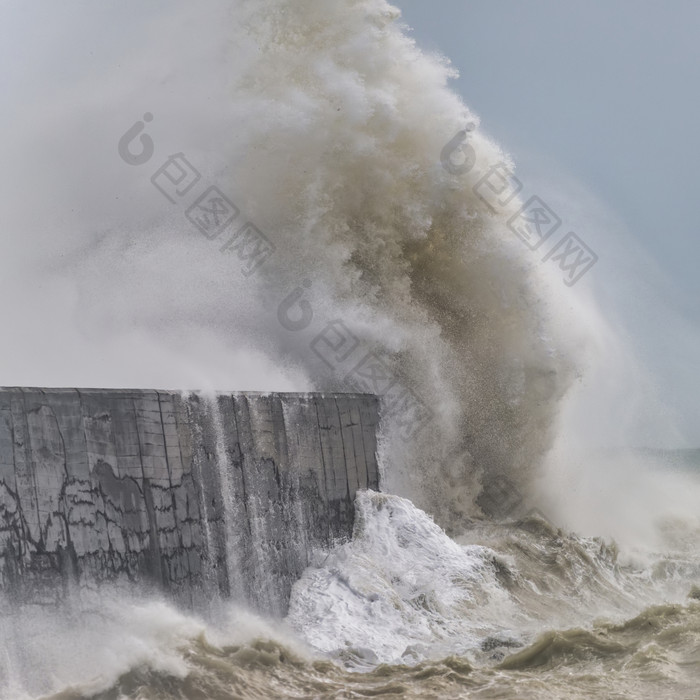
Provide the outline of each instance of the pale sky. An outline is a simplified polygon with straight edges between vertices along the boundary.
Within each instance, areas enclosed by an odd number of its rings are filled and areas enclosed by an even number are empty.
[[[696,274],[697,232],[695,163],[699,160],[700,64],[700,5],[689,1],[591,0],[583,4],[553,0],[397,0],[419,46],[448,56],[461,75],[452,85],[481,119],[481,127],[513,155],[520,179],[559,211],[567,227],[582,235],[601,258],[586,281],[614,325],[630,336],[632,346],[655,375],[658,387],[681,422],[685,443],[700,444],[696,397],[700,391],[700,280]],[[113,143],[144,110],[154,110],[162,144],[207,151],[218,137],[216,110],[207,110],[206,77],[197,73],[197,58],[209,49],[205,42],[188,40],[207,25],[185,29],[168,25],[172,4],[163,0],[110,2],[34,0],[7,0],[0,4],[0,122],[8,152],[0,178],[4,212],[37,234],[31,245],[58,260],[64,253],[50,230],[54,223],[68,230],[96,219],[116,226],[130,215],[123,193],[137,194],[145,185],[127,182]],[[103,348],[104,356],[82,355],[80,345],[42,349],[42,326],[60,336],[76,291],[14,277],[31,246],[3,245],[0,276],[6,337],[11,339],[15,325],[27,324],[26,338],[3,344],[1,384],[71,384],[70,362],[77,357],[80,370],[95,383],[105,362],[117,364],[128,348]],[[163,78],[179,61],[180,84],[192,86],[192,95],[168,86]],[[186,124],[196,125],[197,144],[181,143]],[[198,5],[201,15],[225,2]],[[140,52],[142,64],[128,64],[133,51]],[[66,163],[66,177],[55,173],[57,163]],[[70,183],[70,162],[79,178]],[[75,87],[90,84],[89,95]],[[95,319],[79,319],[87,329]],[[26,208],[16,206],[25,197]]]
[[[697,35],[700,24],[700,4],[684,0],[663,3],[646,0],[590,0],[578,3],[553,0],[443,0],[434,4],[415,0],[399,0],[398,4],[421,46],[445,53],[461,74],[454,86],[482,118],[482,125],[512,152],[522,174],[538,168],[537,160],[548,161],[571,173],[618,214],[673,279],[679,293],[677,301],[695,320],[700,320],[700,276],[696,273],[699,229],[696,163],[700,162],[700,43]]]
[[[520,179],[534,187],[545,200],[561,201],[578,233],[592,241],[601,261],[589,273],[599,301],[614,323],[632,336],[632,345],[653,372],[659,389],[679,415],[690,441],[700,444],[697,398],[700,387],[700,276],[697,272],[699,245],[697,164],[700,160],[700,45],[697,34],[700,23],[700,4],[686,0],[662,3],[651,0],[590,0],[578,3],[555,0],[447,0],[429,3],[418,0],[397,0],[405,22],[413,28],[413,36],[422,47],[446,55],[461,75],[452,85],[481,118],[482,127],[513,154]]]

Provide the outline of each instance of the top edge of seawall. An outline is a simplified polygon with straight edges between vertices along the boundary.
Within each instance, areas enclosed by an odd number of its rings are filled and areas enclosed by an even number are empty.
[[[57,387],[9,387],[0,387],[0,393],[11,394],[77,395],[107,395],[126,396],[153,395],[186,397],[194,395],[200,397],[215,396],[225,396],[280,397],[305,399],[312,398],[330,398],[334,397],[353,398],[378,398],[377,394],[357,392],[324,392],[320,391],[306,392],[260,391],[247,391],[243,390],[225,391],[146,389],[109,388]]]

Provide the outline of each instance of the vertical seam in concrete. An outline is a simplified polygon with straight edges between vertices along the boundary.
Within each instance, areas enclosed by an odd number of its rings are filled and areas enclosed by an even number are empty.
[[[30,539],[28,531],[28,527],[21,500],[17,474],[17,460],[15,452],[16,442],[16,434],[14,418],[12,410],[12,398],[10,398],[10,424],[12,442],[13,456],[14,487],[16,495],[17,506],[17,510],[19,518],[19,524],[22,536],[18,543],[20,559],[24,557],[25,544]]]
[[[143,495],[149,533],[149,547],[155,560],[152,562],[158,573],[158,577],[162,582],[162,573],[160,557],[160,548],[158,540],[158,531],[152,493],[150,489],[150,481],[145,475],[143,460],[143,453],[141,447],[141,435],[139,429],[139,424],[138,415],[136,407],[136,401],[133,397],[131,401],[137,432],[137,441],[142,477],[142,495]],[[153,570],[150,574],[154,575]]]
[[[131,402],[135,423],[136,428],[137,442],[139,461],[141,469],[142,479],[145,483],[147,480],[145,473],[143,461],[143,455],[141,447],[141,435],[139,429],[139,424],[138,415],[136,407],[136,401],[132,398]],[[145,492],[144,494],[144,500],[145,498]]]
[[[66,544],[69,548],[71,545],[71,537],[70,533],[67,509],[67,501],[66,492],[69,480],[68,465],[68,460],[65,439],[62,433],[58,417],[52,409],[52,414],[56,422],[56,426],[62,449],[63,457],[63,468],[65,475],[62,487],[59,494],[59,514],[62,511],[65,530]]]
[[[353,409],[351,405],[348,410],[350,418],[350,423],[349,427],[352,440],[352,449],[355,466],[355,474],[356,490],[363,488],[360,482],[360,471],[358,461],[358,455],[356,450],[355,427],[359,430],[362,439],[361,410],[357,406],[358,419],[358,423],[354,424],[352,421],[352,413]],[[366,476],[367,471],[366,456],[365,457],[364,443],[362,443],[362,461],[364,465],[364,471]],[[365,489],[367,486],[368,479],[365,476]]]
[[[348,462],[343,433],[343,421],[337,397],[333,399],[335,405],[337,414],[338,414],[340,439],[343,453],[345,473],[346,495],[346,499],[350,502],[350,494],[351,492],[349,483]]]
[[[37,518],[38,539],[37,547],[44,548],[44,540],[42,528],[42,521],[39,502],[38,489],[36,478],[36,465],[31,447],[31,439],[28,415],[28,409],[26,401],[26,392],[22,389],[22,403],[24,407],[24,417],[26,424],[26,437],[24,446],[25,450],[25,463],[31,471],[31,476],[32,480]]]
[[[330,495],[328,489],[325,459],[323,449],[323,441],[321,435],[321,430],[318,403],[315,397],[313,400],[316,414],[319,439],[319,451],[321,459],[325,496],[325,501],[328,512],[330,510]],[[326,522],[328,531],[328,539],[330,539],[331,529],[330,518],[326,518]]]
[[[174,529],[177,534],[180,552],[184,549],[183,545],[182,534],[179,524],[176,504],[175,491],[172,478],[172,472],[169,460],[168,452],[167,437],[165,431],[163,415],[163,407],[161,399],[161,392],[156,391],[156,394],[158,398],[159,410],[166,466],[169,481],[171,501],[173,512]],[[189,563],[189,556],[185,558],[188,574],[191,574]]]
[[[241,436],[239,430],[238,417],[236,411],[237,407],[236,402],[236,397],[232,394],[228,394],[231,401],[233,421],[236,433],[236,438],[240,455],[241,484],[243,489],[242,498],[245,511],[247,516],[249,517],[246,479],[245,466],[245,456],[243,451],[240,447]],[[248,533],[252,532],[251,528],[250,517],[246,518]],[[247,404],[248,412],[250,414],[250,408]]]

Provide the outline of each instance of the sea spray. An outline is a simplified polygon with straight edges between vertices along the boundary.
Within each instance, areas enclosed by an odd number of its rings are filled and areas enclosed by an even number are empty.
[[[318,0],[217,3],[209,15],[196,6],[179,6],[139,60],[146,64],[163,41],[173,54],[173,65],[154,67],[158,77],[141,90],[141,63],[128,64],[136,93],[147,105],[113,124],[113,168],[129,181],[98,196],[89,190],[93,206],[109,212],[116,195],[128,201],[116,227],[106,232],[99,220],[63,233],[65,256],[51,258],[52,269],[74,289],[78,336],[105,337],[116,347],[131,347],[105,381],[146,385],[197,386],[206,389],[268,388],[271,375],[286,389],[373,391],[384,395],[387,406],[383,455],[387,489],[413,499],[449,528],[468,517],[498,510],[497,485],[506,480],[523,499],[556,430],[558,402],[569,386],[579,338],[569,321],[575,293],[559,284],[552,292],[548,267],[531,255],[505,223],[521,204],[516,197],[495,214],[473,189],[491,167],[510,158],[485,135],[476,117],[447,86],[454,72],[444,58],[421,52],[405,33],[395,8],[382,0],[323,2]],[[214,186],[241,211],[230,230],[209,239],[185,216],[199,196]],[[198,187],[174,206],[150,182],[169,155],[181,152],[201,175]],[[156,149],[150,163],[132,167],[118,158],[117,141],[147,111],[156,116],[146,127]],[[244,274],[239,252],[227,245],[248,222],[264,234],[276,249],[254,273]],[[467,125],[475,163],[468,172],[452,174],[441,163],[442,148]],[[280,305],[298,289],[303,294],[290,316],[303,325],[279,323]],[[105,104],[86,89],[81,104],[88,116]],[[189,40],[194,25],[220,49]],[[332,353],[339,328],[348,342]],[[174,92],[188,97],[173,105]],[[483,487],[491,498],[478,499]]]
[[[483,639],[496,634],[508,639],[517,634],[513,626],[528,620],[498,581],[497,554],[482,546],[461,546],[451,540],[433,520],[407,500],[394,496],[365,491],[356,496],[356,519],[352,542],[338,547],[311,566],[293,588],[288,621],[318,650],[335,655],[353,667],[365,667],[380,663],[415,663],[426,658],[439,658],[453,653],[464,655],[479,649]]]
[[[242,134],[232,166],[241,176],[243,195],[269,231],[275,231],[276,253],[260,269],[260,288],[274,321],[268,329],[269,347],[302,366],[319,389],[363,389],[386,395],[387,487],[415,499],[445,524],[480,511],[475,501],[483,485],[505,479],[525,494],[533,471],[550,445],[557,414],[557,401],[567,388],[572,363],[554,299],[543,305],[547,276],[522,250],[504,222],[519,206],[517,198],[496,215],[472,188],[491,166],[508,158],[477,128],[469,134],[476,155],[474,169],[457,177],[443,168],[439,156],[444,143],[475,117],[445,85],[452,72],[445,60],[421,53],[403,33],[394,8],[382,1],[325,4],[314,0],[291,3],[282,0],[260,6],[248,2],[245,27],[262,50],[233,81]],[[309,333],[274,325],[277,307],[307,277],[313,281],[303,296],[314,312],[314,326]],[[326,325],[341,320],[358,351],[328,367],[309,346]],[[430,421],[415,435],[400,424],[419,402]],[[391,402],[409,394],[409,408],[392,412]]]

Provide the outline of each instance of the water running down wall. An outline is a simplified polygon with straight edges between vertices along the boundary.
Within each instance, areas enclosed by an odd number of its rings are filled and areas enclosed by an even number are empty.
[[[220,394],[215,397],[164,391],[45,389],[0,389],[0,587],[9,601],[48,603],[61,601],[73,589],[96,588],[100,583],[149,585],[192,607],[214,595],[236,598],[269,615],[285,614],[291,587],[306,567],[313,550],[351,536],[354,516],[353,503],[356,490],[379,487],[376,451],[378,404],[375,396],[356,394]]]

